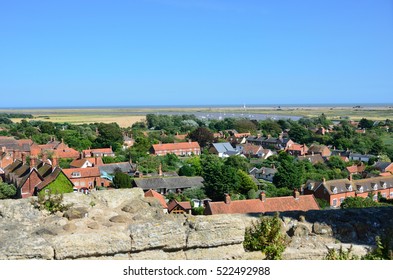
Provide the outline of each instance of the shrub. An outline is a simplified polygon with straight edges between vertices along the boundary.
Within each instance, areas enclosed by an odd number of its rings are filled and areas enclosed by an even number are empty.
[[[278,260],[282,258],[282,254],[286,247],[287,242],[285,237],[282,231],[282,223],[277,213],[274,217],[261,216],[260,220],[258,222],[254,222],[250,227],[246,228],[245,237],[243,244],[245,249],[251,251],[257,251],[259,250],[266,254],[266,259],[271,260]]]
[[[37,208],[41,210],[46,210],[52,214],[53,214],[59,211],[62,212],[68,210],[71,205],[67,205],[63,204],[63,194],[57,194],[59,193],[51,194],[53,193],[49,190],[47,193],[44,191],[39,192],[37,201],[33,202],[34,207]]]
[[[392,232],[391,229],[388,233],[381,237],[377,236],[376,239],[376,248],[371,252],[364,256],[362,259],[369,260],[393,260],[393,243]]]
[[[341,245],[339,250],[333,249],[335,248],[329,249],[328,248],[328,252],[324,259],[327,260],[358,260],[359,258],[355,255],[352,254],[353,246],[352,248],[352,244],[347,250],[344,250]]]

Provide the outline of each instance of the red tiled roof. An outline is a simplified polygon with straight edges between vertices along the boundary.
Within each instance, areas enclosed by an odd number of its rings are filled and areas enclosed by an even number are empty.
[[[77,159],[73,160],[70,164],[70,166],[76,168],[80,168],[84,165],[86,161],[88,161],[95,166],[100,166],[104,164],[101,157],[96,157],[98,158],[89,158]],[[97,160],[97,165],[96,163]]]
[[[307,151],[308,149],[309,148],[305,145],[297,144],[296,143],[291,145],[286,149],[288,150],[299,151],[303,151],[303,150]]]
[[[189,210],[191,210],[192,206],[191,208],[191,203],[188,201],[183,202],[179,202],[174,199],[170,201],[168,205],[168,211],[170,212],[178,205],[186,211]]]
[[[58,150],[54,150],[54,156],[56,156],[58,158],[78,158],[79,156],[79,152],[72,148],[68,148],[66,149]]]
[[[110,148],[101,148],[99,149],[95,149],[83,150],[83,151],[84,154],[89,153],[87,154],[94,153],[113,153],[113,150]]]
[[[393,174],[389,172],[382,172],[384,173],[380,173],[379,176],[383,177],[390,176]]]
[[[167,151],[185,149],[183,150],[194,149],[200,149],[198,142],[182,142],[178,143],[174,143],[162,144],[157,144],[153,145],[153,148],[155,152],[160,151]]]
[[[208,202],[208,208],[210,208],[212,214],[235,214],[256,213],[275,212],[294,211],[298,211],[319,210],[319,207],[313,195],[301,195],[297,200],[293,196],[281,197],[267,198],[264,202],[259,199],[242,200],[232,201],[227,204],[224,202]]]
[[[89,168],[73,168],[63,169],[64,174],[69,178],[72,179],[80,178],[93,177],[100,177],[100,172],[98,167],[91,167]],[[81,175],[77,177],[73,176],[72,175],[73,172],[79,172],[80,174]]]
[[[243,148],[243,154],[254,154],[254,155],[258,153],[262,148],[261,146],[250,144],[245,144]]]
[[[155,191],[151,189],[147,191],[144,195],[146,197],[152,197],[157,199],[160,203],[164,209],[168,209],[167,203],[166,202],[164,196]]]

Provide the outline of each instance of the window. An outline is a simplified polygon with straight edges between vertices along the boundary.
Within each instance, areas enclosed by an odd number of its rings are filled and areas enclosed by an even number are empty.
[[[392,200],[393,196],[393,192],[390,192],[390,197]]]
[[[344,200],[344,197],[341,197],[340,200],[340,204],[342,204]]]
[[[378,185],[375,183],[373,183],[373,189],[376,190],[378,189]]]
[[[335,208],[337,205],[337,199],[333,199],[333,202],[332,204]]]
[[[385,198],[387,198],[387,194],[386,193],[382,193],[382,197]]]
[[[81,176],[80,172],[72,172],[71,175],[71,177],[81,177]]]
[[[374,201],[377,201],[378,200],[378,196],[376,195],[374,195],[373,198]]]
[[[348,191],[352,191],[353,189],[352,185],[349,185],[348,187]]]
[[[362,186],[357,190],[361,193],[363,192],[363,186]]]
[[[386,189],[387,185],[385,181],[382,185],[383,188]]]
[[[337,189],[338,188],[334,187],[333,192],[335,194],[337,194]]]

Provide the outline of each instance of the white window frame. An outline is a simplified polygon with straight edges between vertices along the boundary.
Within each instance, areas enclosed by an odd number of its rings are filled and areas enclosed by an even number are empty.
[[[336,207],[337,205],[337,199],[335,199],[337,198],[333,199],[332,204],[333,207]]]

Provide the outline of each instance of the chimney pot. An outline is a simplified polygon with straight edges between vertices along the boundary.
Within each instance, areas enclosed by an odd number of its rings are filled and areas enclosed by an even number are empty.
[[[231,199],[229,194],[225,194],[225,204],[230,204],[231,203]]]
[[[265,192],[262,191],[260,194],[260,200],[263,202],[267,201],[266,200],[266,196]]]
[[[296,188],[294,191],[294,197],[295,199],[299,199],[300,194],[298,190]]]

